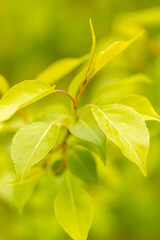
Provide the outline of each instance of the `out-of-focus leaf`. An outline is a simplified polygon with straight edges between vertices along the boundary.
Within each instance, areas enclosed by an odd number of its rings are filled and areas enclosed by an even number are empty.
[[[121,80],[114,80],[106,82],[104,86],[102,83],[102,85],[98,90],[98,87],[93,90],[97,92],[96,93],[94,98],[92,101],[93,103],[97,103],[103,105],[103,104],[116,102],[118,98],[119,99],[121,98],[125,95],[127,95],[142,91],[142,87],[144,90],[145,84],[151,84],[152,82],[150,78],[146,75],[141,73],[138,73]]]
[[[38,123],[34,123],[27,125],[26,125],[17,132],[13,139],[11,149],[11,155],[15,168],[18,178],[21,182],[23,181],[27,173],[31,167],[37,163],[53,148],[56,143],[59,133],[60,128],[59,125],[55,124],[51,124],[43,122],[36,122]]]
[[[46,69],[39,74],[38,73],[37,79],[40,80],[41,80],[47,83],[52,84],[56,82],[67,75],[68,74],[72,71],[77,67],[88,59],[88,55],[85,55],[85,56],[78,58],[67,58],[59,60],[54,63]]]
[[[158,6],[150,8],[139,10],[134,12],[124,13],[121,14],[117,16],[114,22],[113,27],[114,29],[122,34],[124,34],[130,36],[137,33],[137,32],[141,31],[146,27],[150,27],[159,26],[160,20],[160,7]]]
[[[2,95],[9,89],[9,85],[6,79],[1,75],[0,76],[0,94]]]
[[[123,154],[130,160],[136,164],[140,169],[142,173],[146,176],[147,174],[146,165],[146,161],[148,153],[149,147],[149,135],[148,130],[144,121],[142,117],[136,111],[129,107],[124,105],[118,104],[112,104],[101,107],[93,106],[92,109],[93,114],[97,122],[101,128],[108,138],[110,140],[118,146]]]
[[[121,25],[121,27],[125,24],[130,24],[132,23],[141,25],[150,26],[159,25],[160,21],[160,7],[157,7],[156,5],[156,7],[145,9],[130,13],[125,13],[118,16],[116,20],[117,25],[122,24]],[[118,23],[119,20],[119,24]]]
[[[142,73],[138,73],[127,77],[127,78],[121,80],[109,81],[105,84],[107,85],[102,87],[108,89],[109,89],[121,86],[125,86],[127,85],[139,83],[152,84],[152,80],[146,75]]]
[[[24,121],[21,119],[17,119],[15,120],[9,121],[1,123],[0,124],[0,132],[3,133],[15,132],[20,128],[24,126]]]
[[[54,209],[57,220],[60,225],[69,235],[72,239],[77,240],[86,240],[93,218],[93,209],[92,202],[88,194],[82,189],[78,187],[75,187],[77,188],[71,186],[70,180],[68,180],[67,183],[67,187],[63,189],[60,190],[57,195],[54,204]]]
[[[72,172],[72,173],[86,182],[97,184],[97,175],[96,164],[94,159],[90,152],[86,150],[78,149],[73,149],[73,151],[68,154],[68,164],[69,168]]]
[[[127,96],[121,99],[120,100],[119,102],[123,104],[131,107],[136,110],[136,111],[142,115],[145,120],[155,120],[160,121],[160,117],[156,111],[154,109],[150,102],[146,97],[134,94]]]
[[[31,80],[27,80],[20,83],[9,89],[0,101],[0,122],[2,122],[9,119],[14,113],[23,108],[54,92],[55,86],[51,87],[45,83],[44,83],[40,81]]]
[[[31,181],[33,182],[26,183],[22,185],[16,184],[18,185],[14,185],[13,190],[13,197],[14,195],[13,199],[14,203],[20,214],[23,212],[23,209],[25,205],[26,205],[29,200],[31,196],[35,186],[37,182],[35,181]]]
[[[61,145],[64,141],[68,133],[68,128],[64,126],[61,126],[59,134],[57,141],[56,145],[57,143],[57,145]]]

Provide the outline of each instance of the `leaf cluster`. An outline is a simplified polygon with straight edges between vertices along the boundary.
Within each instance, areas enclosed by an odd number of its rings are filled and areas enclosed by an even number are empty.
[[[10,151],[17,177],[12,183],[16,186],[17,199],[19,200],[19,209],[22,210],[39,179],[47,175],[53,175],[64,180],[54,202],[54,209],[57,220],[63,229],[75,240],[86,240],[93,218],[93,206],[89,194],[82,188],[98,183],[98,178],[97,161],[101,160],[105,168],[107,157],[107,148],[108,142],[115,144],[120,150],[124,157],[137,165],[144,176],[147,176],[147,157],[149,149],[149,133],[145,121],[153,120],[160,121],[160,117],[156,112],[147,98],[136,94],[129,94],[124,96],[122,89],[128,89],[131,83],[134,84],[140,81],[148,81],[148,77],[139,73],[129,77],[123,81],[106,84],[102,92],[95,91],[91,101],[81,104],[87,85],[106,65],[127,48],[142,35],[142,31],[134,37],[126,41],[119,41],[114,43],[99,53],[96,53],[96,40],[92,22],[90,19],[90,25],[92,37],[92,45],[90,54],[84,56],[79,58],[69,58],[60,60],[49,67],[37,76],[37,80],[26,80],[12,87],[8,90],[9,86],[4,78],[0,75],[0,93],[3,95],[0,101],[0,117],[1,131],[9,126],[11,131],[16,132],[13,138]],[[68,108],[65,101],[59,105],[56,101],[59,111],[57,113],[53,107],[49,116],[45,110],[42,116],[34,119],[30,118],[29,112],[33,105],[41,101],[48,103],[46,100],[49,95],[56,95],[63,94],[70,99],[71,104]],[[61,89],[56,89],[54,84],[77,68],[79,69],[78,73],[68,86],[68,91]],[[13,128],[13,124],[17,119],[21,119],[20,124]],[[75,184],[74,177],[81,181]],[[67,113],[64,114],[63,109],[67,107]]]

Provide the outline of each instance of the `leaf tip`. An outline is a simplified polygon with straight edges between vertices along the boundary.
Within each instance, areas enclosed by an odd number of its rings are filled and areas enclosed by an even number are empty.
[[[90,18],[89,17],[89,22],[90,26],[94,24],[92,24],[92,19]]]
[[[139,32],[136,36],[131,39],[131,42],[134,42],[135,41],[142,36],[145,32],[145,30],[143,30]]]
[[[146,179],[147,177],[147,169],[144,169],[143,174]]]
[[[92,37],[95,41],[95,34],[92,20],[90,17],[89,22],[92,35]]]
[[[146,179],[147,177],[147,169],[144,165],[144,167],[141,166],[140,169],[141,172]]]

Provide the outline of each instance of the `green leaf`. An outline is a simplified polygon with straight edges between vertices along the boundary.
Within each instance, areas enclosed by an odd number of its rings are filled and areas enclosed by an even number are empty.
[[[1,75],[0,76],[0,94],[2,95],[9,89],[9,85],[6,79]]]
[[[91,30],[92,38],[92,44],[90,56],[89,63],[89,70],[91,68],[94,58],[95,53],[96,41],[94,30],[91,18],[89,21]]]
[[[105,163],[106,161],[106,138],[105,136],[101,130],[92,116],[89,115],[91,114],[86,114],[88,115],[84,115],[84,117],[75,122],[69,126],[69,129],[72,134],[77,137],[90,143],[92,143],[93,147],[95,147],[99,149],[100,156],[103,162]],[[84,146],[88,144],[83,142]],[[102,157],[103,155],[103,159]]]
[[[119,102],[123,104],[131,107],[137,111],[138,113],[142,115],[142,116],[146,121],[151,120],[155,120],[160,121],[160,117],[156,111],[154,109],[150,102],[146,97],[134,94],[127,96],[121,99]]]
[[[61,189],[58,193],[55,200],[54,205],[54,209],[57,220],[60,225],[64,230],[64,231],[68,233],[71,238],[75,240],[86,240],[87,238],[88,233],[92,223],[93,217],[93,209],[92,202],[89,195],[82,189],[78,187],[74,187],[73,189],[70,183],[69,179],[67,182],[67,188]]]
[[[0,101],[0,122],[2,122],[9,119],[14,113],[23,108],[54,92],[55,86],[51,87],[48,85],[40,81],[32,80],[27,80],[15,85],[7,91]]]
[[[119,147],[121,151],[128,159],[137,164],[141,171],[145,176],[147,175],[146,164],[146,159],[148,154],[149,146],[149,135],[148,130],[144,121],[142,117],[136,111],[129,107],[119,104],[111,104],[101,107],[93,106],[92,109],[93,114],[97,122],[110,141],[114,143]]]
[[[13,139],[11,149],[11,155],[15,168],[18,177],[21,182],[23,181],[27,173],[31,167],[37,163],[53,148],[56,143],[59,133],[60,129],[59,125],[55,124],[51,124],[43,122],[37,122],[27,125],[26,125],[17,132]]]
[[[115,23],[115,27],[117,27],[122,30],[125,26],[128,26],[129,29],[129,26],[146,26],[150,27],[151,26],[155,26],[159,25],[160,21],[160,7],[158,6],[150,8],[140,10],[130,13],[123,13],[117,16]]]
[[[91,142],[86,141],[81,139],[74,136],[71,137],[73,137],[71,141],[71,138],[69,141],[69,145],[73,145],[71,146],[76,147],[80,146],[94,153],[99,157],[100,157],[101,161],[105,164],[106,164],[107,157],[106,155],[107,151],[106,150],[107,146],[104,147],[106,148],[100,148],[100,147],[96,145]]]
[[[127,41],[119,41],[114,43],[105,50],[101,52],[97,55],[95,60],[94,65],[93,73],[90,78],[93,76],[108,64],[108,63],[122,52],[133,42],[139,37],[143,34],[141,33],[135,37]]]
[[[146,75],[142,73],[137,73],[120,80],[119,79],[117,80],[113,79],[115,80],[108,81],[106,82],[106,86],[102,86],[103,89],[101,90],[114,89],[117,87],[119,88],[121,86],[131,85],[131,86],[135,84],[152,84],[152,80]]]
[[[47,83],[52,84],[56,82],[67,75],[68,74],[72,71],[77,67],[88,59],[88,55],[85,55],[85,56],[78,58],[67,58],[61,59],[55,62],[50,66],[39,74],[38,73],[37,79],[40,80],[41,80]]]
[[[130,76],[124,79],[114,79],[108,80],[110,79],[104,81],[100,87],[96,85],[95,86],[93,90],[94,93],[96,90],[96,94],[94,94],[94,99],[92,99],[92,102],[97,104],[97,103],[101,105],[115,102],[117,99],[121,98],[125,95],[131,94],[137,92],[142,92],[142,89],[145,89],[144,84],[151,84],[152,82],[150,78],[146,75],[141,73],[139,73]]]
[[[118,32],[121,34],[130,35],[134,33],[134,34],[147,27],[148,30],[148,28],[152,28],[152,29],[160,24],[160,7],[158,6],[154,6],[156,7],[147,8],[140,10],[127,13],[118,14],[113,24],[114,31]]]
[[[88,124],[82,119],[81,119],[76,122],[75,122],[69,126],[69,129],[72,134],[80,138],[93,143],[99,146],[103,145],[102,144],[102,139],[100,138],[102,134],[101,135],[101,130],[99,130],[99,132],[94,130],[94,128]]]
[[[16,184],[18,185],[14,185],[13,189],[13,193],[14,199],[13,198],[14,203],[20,214],[22,214],[24,206],[26,205],[30,198],[32,194],[34,189],[37,182],[38,181],[31,181],[33,182],[26,183],[22,185]]]
[[[73,151],[68,154],[68,164],[69,168],[72,172],[72,173],[86,182],[97,184],[97,175],[96,164],[94,159],[92,155],[89,151],[80,149],[73,149]]]
[[[71,135],[67,140],[67,142],[68,146],[73,148],[76,147],[82,147],[94,153],[99,157],[100,157],[101,161],[105,164],[106,164],[106,160],[107,156],[106,158],[107,148],[107,144],[105,144],[105,148],[101,148],[95,144],[91,142],[84,140],[74,136],[75,135]]]

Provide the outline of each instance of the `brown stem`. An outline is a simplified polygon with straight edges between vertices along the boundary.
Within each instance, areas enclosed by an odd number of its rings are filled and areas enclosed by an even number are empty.
[[[88,82],[88,76],[90,72],[90,67],[88,67],[87,74],[86,72],[85,78],[82,84],[82,86],[80,90],[77,98],[75,102],[75,108],[78,104],[81,96],[81,94],[82,96],[85,90],[85,88]]]
[[[66,94],[68,96],[69,96],[73,103],[73,107],[75,108],[76,104],[74,98],[67,92],[63,90],[54,90],[54,92],[58,92]]]
[[[62,161],[62,162],[61,166],[57,169],[56,170],[52,170],[54,174],[60,173],[60,172],[66,168],[67,168],[67,166],[66,161]]]

